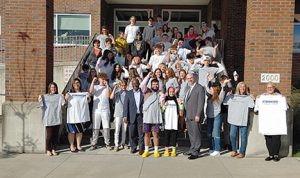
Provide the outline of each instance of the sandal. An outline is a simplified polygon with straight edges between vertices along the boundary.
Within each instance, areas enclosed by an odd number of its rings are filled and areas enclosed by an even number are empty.
[[[46,155],[47,153],[47,156],[52,156],[52,153],[49,151],[47,151]]]
[[[241,159],[245,157],[245,155],[243,154],[238,154],[236,157],[236,158]]]
[[[76,152],[76,149],[72,150],[70,147],[70,151],[73,153]]]
[[[53,156],[57,156],[59,154],[54,150],[52,150],[52,154]]]

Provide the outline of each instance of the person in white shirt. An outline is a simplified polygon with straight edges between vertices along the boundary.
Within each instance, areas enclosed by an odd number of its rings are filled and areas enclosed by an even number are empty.
[[[111,150],[110,141],[110,126],[109,128],[110,120],[110,110],[109,99],[111,92],[111,90],[107,81],[108,80],[108,76],[104,73],[99,73],[96,79],[96,77],[95,77],[92,82],[90,87],[89,92],[94,95],[93,100],[93,133],[92,137],[90,150],[95,150],[98,139],[100,128],[101,123],[102,123],[104,140],[107,149]],[[97,80],[99,81],[99,85],[94,85]]]
[[[103,49],[105,48],[105,41],[108,37],[109,38],[112,40],[112,44],[115,44],[115,40],[113,36],[109,33],[109,31],[106,26],[102,26],[101,29],[101,34],[96,37],[96,40],[97,38],[100,42],[100,48]]]
[[[135,57],[134,55],[131,65],[130,64],[129,69],[134,68],[138,71],[137,72],[142,80],[143,76],[143,73],[146,72],[147,72],[147,66],[141,62],[141,56],[137,55]]]
[[[81,146],[81,142],[83,135],[83,133],[85,130],[84,124],[89,121],[90,121],[89,112],[89,108],[88,103],[90,100],[90,96],[88,92],[82,92],[81,86],[81,81],[79,78],[75,78],[72,83],[72,89],[65,95],[65,99],[68,103],[67,114],[67,123],[66,127],[68,134],[68,140],[70,144],[70,151],[73,152],[80,151],[84,151],[82,147]],[[75,146],[75,137],[76,139],[77,149]]]
[[[286,98],[282,95],[276,92],[275,93],[276,86],[270,81],[266,86],[266,93],[263,94],[257,97],[255,106],[254,111],[258,111],[259,125],[259,132],[265,136],[266,144],[267,150],[268,148],[269,156],[264,161],[270,161],[272,160],[276,162],[280,160],[279,155],[280,148],[281,144],[281,135],[287,135],[286,112],[288,108]]]
[[[155,45],[154,51],[154,55],[152,56],[151,57],[149,62],[147,66],[149,66],[147,67],[153,71],[159,67],[159,64],[163,63],[167,63],[165,61],[165,57],[166,56],[162,55],[163,47],[161,44],[156,44],[158,45]]]
[[[181,39],[178,39],[177,52],[178,55],[181,60],[186,61],[187,57],[186,59],[187,54],[191,53],[191,50],[188,49],[183,47],[184,43],[184,39],[183,38],[179,38]]]
[[[131,49],[131,46],[136,37],[137,32],[141,31],[139,30],[139,26],[136,26],[136,18],[135,16],[131,16],[130,19],[130,24],[126,26],[125,31],[125,37],[127,42],[129,46],[129,49]]]

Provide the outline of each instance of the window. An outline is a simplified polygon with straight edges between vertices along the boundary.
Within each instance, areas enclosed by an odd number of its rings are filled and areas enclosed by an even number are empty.
[[[293,48],[293,53],[300,53],[300,23],[294,23],[294,33]]]
[[[120,21],[127,21],[125,22],[129,21],[129,20],[131,16],[135,16],[138,22],[139,21],[148,21],[148,12],[146,11],[141,11],[135,10],[137,11],[133,10],[132,11],[130,10],[117,10],[116,13],[116,17],[117,19],[115,20]]]
[[[123,8],[125,9],[114,9],[114,18],[115,16],[114,23],[114,36],[117,37],[120,31],[124,31],[126,26],[129,24],[129,20],[131,16],[135,16],[137,20],[137,24],[136,25],[140,27],[140,31],[142,32],[144,27],[147,26],[148,22],[148,18],[152,16],[153,12],[153,10],[151,9],[127,9]]]
[[[54,32],[55,36],[90,36],[91,32],[91,16],[86,14],[58,14],[54,15]]]
[[[199,22],[201,21],[200,17],[201,11],[197,10],[163,10],[162,13],[163,19],[164,21],[177,22]]]
[[[169,27],[176,27],[184,34],[186,34],[190,25],[193,25],[195,29],[195,31],[199,33],[201,30],[201,10],[185,9],[162,9],[162,13],[161,14],[164,22],[168,21],[169,23],[168,22]]]

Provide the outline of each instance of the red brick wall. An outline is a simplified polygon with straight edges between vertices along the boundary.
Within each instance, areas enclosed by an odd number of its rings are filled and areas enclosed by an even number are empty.
[[[101,15],[101,1],[104,1],[102,0],[54,0],[54,11],[55,13],[80,14],[91,14],[91,20],[92,28],[91,33],[92,37],[95,33],[100,33]]]
[[[2,35],[4,28],[3,22],[4,8],[4,0],[0,0],[0,12],[1,20],[0,29],[1,27],[0,32],[1,30],[0,39],[4,38],[3,37],[3,35]]]
[[[232,73],[236,70],[240,74],[240,78],[243,80],[244,63],[245,53],[244,55],[245,49],[245,39],[246,17],[246,8],[247,2],[243,0],[221,0],[221,38],[225,40],[224,53],[224,61],[228,72],[230,77],[232,77]]]
[[[283,95],[290,96],[291,92],[292,62],[293,31],[294,27],[293,21],[294,13],[294,0],[247,0],[247,18],[246,37],[245,60],[245,69],[244,73],[245,81],[251,87],[253,94],[259,94],[265,91],[265,84],[260,83],[260,73],[280,73],[280,84],[277,86]]]
[[[87,46],[67,46],[63,47],[54,47],[54,62],[66,62],[75,61],[79,62],[87,48]]]
[[[45,92],[45,87],[50,80],[52,80],[53,60],[53,14],[53,0],[20,0],[16,1],[5,1],[5,27],[4,36],[6,40],[5,62],[6,78],[6,94],[8,95],[5,100],[12,101],[36,101],[38,94]]]

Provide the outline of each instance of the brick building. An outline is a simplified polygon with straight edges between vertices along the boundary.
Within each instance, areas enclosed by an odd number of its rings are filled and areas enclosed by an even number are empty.
[[[230,75],[235,69],[249,86],[254,94],[258,94],[264,91],[265,84],[260,82],[261,73],[280,74],[280,82],[277,86],[284,95],[290,96],[292,79],[296,80],[299,76],[299,54],[292,54],[294,25],[294,14],[299,12],[299,1],[295,4],[295,0],[195,0],[186,0],[183,5],[181,1],[174,0],[158,1],[160,0],[151,1],[89,0],[84,1],[78,0],[30,0],[6,1],[0,0],[1,31],[0,39],[6,39],[5,56],[5,80],[6,102],[4,106],[4,124],[3,149],[22,152],[27,151],[44,151],[44,134],[40,119],[41,113],[35,107],[37,94],[44,93],[47,85],[53,78],[53,47],[53,43],[59,43],[59,37],[74,36],[92,36],[100,31],[101,25],[106,25],[114,36],[127,25],[130,15],[138,16],[138,25],[142,26],[147,24],[147,17],[161,15],[164,20],[170,20],[170,24],[179,27],[181,31],[185,32],[189,24],[193,24],[199,30],[202,21],[219,24],[221,29],[219,37],[225,41],[224,61]],[[38,128],[33,130],[30,128]]]

